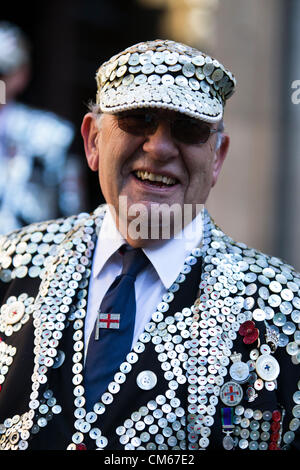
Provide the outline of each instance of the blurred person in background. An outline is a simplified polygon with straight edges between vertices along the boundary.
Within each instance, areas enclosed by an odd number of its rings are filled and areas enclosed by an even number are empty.
[[[70,154],[70,148],[74,135],[73,125],[51,112],[40,110],[18,102],[19,95],[26,89],[31,77],[31,45],[22,31],[16,25],[2,20],[0,24],[0,79],[5,83],[5,102],[0,104],[0,233],[4,233],[38,221],[78,212],[82,208],[83,189],[78,161],[75,155]]]

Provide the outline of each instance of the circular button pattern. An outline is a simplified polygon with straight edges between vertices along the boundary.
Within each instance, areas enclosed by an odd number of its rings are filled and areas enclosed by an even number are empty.
[[[25,311],[25,307],[23,303],[19,301],[15,301],[8,305],[6,310],[5,317],[6,323],[11,325],[17,323],[23,316]]]

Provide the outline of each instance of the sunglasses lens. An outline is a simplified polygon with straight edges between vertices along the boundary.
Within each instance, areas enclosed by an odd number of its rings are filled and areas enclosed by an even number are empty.
[[[210,127],[205,123],[195,119],[189,118],[180,118],[170,121],[171,126],[171,131],[174,138],[179,141],[186,144],[198,144],[205,143],[208,139],[210,135]],[[130,134],[137,136],[146,136],[154,133],[157,128],[159,121],[158,116],[153,113],[133,112],[131,113],[125,113],[118,116],[118,124],[120,129]]]
[[[120,129],[124,131],[133,135],[139,136],[143,136],[148,134],[154,132],[155,128],[157,125],[157,121],[154,115],[147,113],[134,113],[130,114],[126,114],[118,116],[118,124]]]
[[[174,121],[173,126],[173,133],[175,138],[180,141],[187,144],[196,144],[205,143],[208,139],[210,135],[210,127],[206,124],[202,122],[198,121],[194,119],[179,119]]]

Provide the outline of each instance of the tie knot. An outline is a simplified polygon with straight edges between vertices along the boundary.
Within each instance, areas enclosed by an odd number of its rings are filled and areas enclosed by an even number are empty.
[[[124,247],[123,252],[123,264],[122,275],[129,275],[135,279],[138,273],[146,266],[149,261],[144,253],[141,248],[135,249],[128,247]]]

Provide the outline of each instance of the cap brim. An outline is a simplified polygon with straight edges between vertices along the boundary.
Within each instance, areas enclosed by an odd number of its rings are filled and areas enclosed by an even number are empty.
[[[134,84],[128,85],[119,85],[117,88],[113,87],[101,90],[97,97],[97,102],[102,112],[111,113],[113,114],[132,109],[145,108],[152,108],[165,109],[183,113],[187,115],[204,121],[213,123],[221,120],[223,115],[223,104],[217,96],[213,97],[201,90],[193,90],[189,87],[184,87],[174,84],[170,85],[158,84],[152,85],[148,83],[138,85]]]

